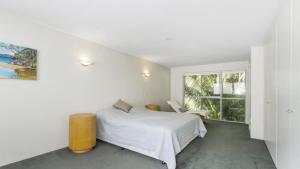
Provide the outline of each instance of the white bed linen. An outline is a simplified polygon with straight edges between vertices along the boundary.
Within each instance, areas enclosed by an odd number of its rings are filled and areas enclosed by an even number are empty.
[[[164,112],[156,112],[140,108],[134,108],[128,113],[113,108],[97,112],[97,137],[99,139],[142,154],[161,160],[167,163],[169,169],[176,169],[176,154],[180,153],[196,136],[204,137],[207,131],[202,121],[198,116],[191,114]]]

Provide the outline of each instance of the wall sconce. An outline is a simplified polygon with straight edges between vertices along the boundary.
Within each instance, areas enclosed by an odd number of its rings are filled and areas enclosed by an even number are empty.
[[[93,64],[93,61],[90,59],[86,58],[82,58],[81,60],[80,58],[80,64],[83,66],[89,66]]]
[[[147,79],[152,75],[148,72],[144,72],[143,75],[144,78]]]

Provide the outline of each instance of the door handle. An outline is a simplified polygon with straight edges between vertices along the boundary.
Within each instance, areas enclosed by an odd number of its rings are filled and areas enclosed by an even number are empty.
[[[294,113],[294,110],[290,109],[288,109],[285,111],[289,114],[290,114]]]

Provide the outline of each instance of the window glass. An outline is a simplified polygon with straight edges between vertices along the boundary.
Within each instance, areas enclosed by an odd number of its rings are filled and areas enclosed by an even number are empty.
[[[220,96],[220,85],[219,87],[220,82],[219,81],[220,79],[218,74],[211,74],[207,75],[201,75],[201,85],[200,83],[201,89],[201,95],[204,96]]]
[[[245,100],[243,99],[223,99],[222,104],[222,119],[224,120],[231,121],[244,122],[245,120]]]
[[[229,73],[224,73],[222,74],[223,82],[223,97],[236,98],[236,97],[243,98],[245,97],[246,90],[245,83],[245,72],[227,72]]]
[[[193,111],[202,110],[206,110],[209,112],[208,117],[209,119],[220,120],[232,121],[243,122],[245,121],[245,99],[246,93],[245,76],[245,72],[224,72],[219,74],[217,73],[198,75],[189,75],[184,77],[184,107],[186,111],[192,110]]]

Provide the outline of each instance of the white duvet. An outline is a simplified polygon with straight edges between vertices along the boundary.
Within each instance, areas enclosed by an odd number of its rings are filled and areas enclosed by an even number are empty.
[[[176,155],[180,152],[194,139],[198,136],[204,137],[207,131],[201,119],[197,115],[181,113],[167,112],[160,112],[152,111],[141,108],[132,108],[129,113],[126,113],[117,109],[111,108],[112,109],[102,110],[97,113],[97,126],[98,124],[97,136],[99,139],[131,150],[163,161],[167,163],[169,169],[176,169]]]

